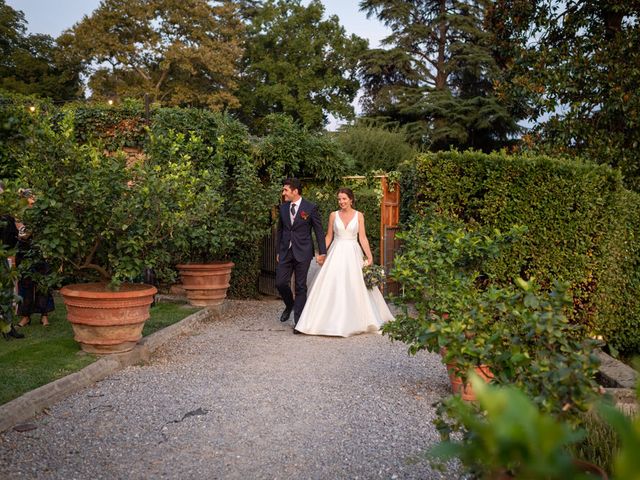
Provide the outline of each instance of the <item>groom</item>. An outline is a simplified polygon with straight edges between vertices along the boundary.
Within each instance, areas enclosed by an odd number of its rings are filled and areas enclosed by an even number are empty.
[[[320,216],[316,205],[307,201],[301,197],[302,191],[301,182],[296,178],[290,178],[283,182],[282,194],[285,201],[280,205],[277,231],[276,280],[276,286],[285,304],[285,309],[280,318],[280,322],[286,322],[289,318],[292,311],[294,312],[294,333],[298,333],[295,328],[304,307],[307,296],[307,275],[311,260],[314,255],[314,249],[311,232],[314,231],[320,254],[317,257],[318,264],[322,264],[326,255],[325,238]],[[292,272],[295,272],[295,301],[290,287]]]

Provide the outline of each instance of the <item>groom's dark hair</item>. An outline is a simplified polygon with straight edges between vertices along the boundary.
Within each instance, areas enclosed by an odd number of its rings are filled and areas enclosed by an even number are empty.
[[[296,178],[288,178],[283,181],[283,186],[289,186],[292,191],[294,190],[298,190],[298,194],[302,196],[302,184],[300,180]]]

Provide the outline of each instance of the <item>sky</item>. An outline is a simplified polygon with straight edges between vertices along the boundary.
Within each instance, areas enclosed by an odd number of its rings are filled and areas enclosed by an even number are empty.
[[[71,27],[85,15],[89,15],[100,4],[100,0],[6,0],[6,3],[16,10],[21,10],[25,15],[29,33],[49,34],[55,38],[66,29]],[[379,46],[380,40],[390,33],[388,29],[374,18],[367,19],[365,13],[359,11],[359,0],[323,0],[322,2],[325,6],[325,15],[337,15],[348,34],[354,34],[369,40],[370,47],[374,48]],[[304,0],[303,4],[308,4],[308,0]]]

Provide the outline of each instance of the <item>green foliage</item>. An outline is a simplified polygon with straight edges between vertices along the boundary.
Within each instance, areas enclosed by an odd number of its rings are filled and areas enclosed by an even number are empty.
[[[225,108],[239,106],[234,92],[237,88],[239,61],[242,53],[241,40],[242,24],[234,1],[213,2],[202,0],[135,0],[124,2],[117,0],[104,0],[91,15],[86,16],[58,40],[74,55],[82,60],[90,75],[89,84],[95,99],[105,99],[113,96],[142,98],[146,92],[152,101],[175,106],[201,106],[220,111]]]
[[[525,137],[524,147],[552,154],[565,154],[587,158],[595,162],[610,165],[620,169],[627,187],[636,191],[640,190],[640,156],[637,151],[640,138],[638,123],[640,112],[640,98],[637,94],[640,82],[640,26],[637,21],[640,13],[639,3],[614,0],[607,1],[559,2],[536,1],[532,2],[505,1],[496,3],[494,24],[500,26],[500,38],[512,46],[512,61],[506,62],[508,73],[504,82],[498,86],[498,95],[518,98],[532,120],[537,122],[532,135]]]
[[[495,289],[483,301],[484,314],[492,317],[504,328],[497,348],[493,350],[489,360],[496,382],[515,386],[525,393],[545,412],[552,412],[556,418],[565,418],[574,423],[580,422],[580,412],[586,411],[599,388],[595,380],[599,360],[595,353],[596,341],[584,338],[584,329],[569,324],[565,312],[571,308],[572,299],[567,291],[567,283],[556,283],[550,292],[541,292],[533,280],[527,282],[521,279],[516,279],[518,290]]]
[[[270,222],[269,209],[273,200],[268,194],[259,177],[253,157],[247,129],[239,122],[226,115],[205,113],[191,110],[175,111],[162,109],[155,118],[161,119],[152,126],[148,150],[150,163],[162,169],[169,165],[192,165],[194,170],[190,186],[185,186],[187,201],[181,206],[185,224],[182,229],[173,232],[171,242],[175,249],[174,255],[177,263],[190,262],[204,262],[227,259],[241,248],[258,244],[266,233]],[[190,125],[192,129],[186,130],[185,125]],[[241,275],[250,275],[247,271]]]
[[[471,374],[471,381],[479,406],[463,401],[457,397],[448,398],[439,410],[439,420],[437,424],[443,438],[442,442],[430,451],[431,456],[446,459],[457,457],[468,468],[481,478],[492,479],[508,473],[516,478],[561,480],[579,478],[579,473],[571,460],[568,447],[583,438],[583,432],[573,430],[547,413],[541,412],[527,396],[514,387],[496,387],[486,384],[476,374]],[[463,434],[454,438],[454,432]],[[445,414],[450,421],[444,420]]]
[[[88,271],[97,272],[102,280],[115,287],[122,281],[135,278],[147,267],[155,269],[160,277],[169,276],[167,242],[171,235],[181,227],[180,207],[185,200],[185,186],[193,177],[190,164],[169,164],[164,171],[152,165],[139,165],[126,169],[123,157],[106,155],[90,145],[79,146],[74,142],[72,115],[69,114],[60,125],[60,132],[46,128],[33,138],[38,154],[24,156],[21,175],[34,190],[37,200],[35,206],[27,211],[25,222],[33,231],[33,245],[51,265],[54,273],[48,277],[52,284],[60,283],[66,275],[78,275]]]
[[[33,97],[0,92],[0,178],[16,178],[20,166],[19,159],[27,150],[31,150],[33,146],[30,140],[33,132],[39,129],[43,121],[47,122],[48,110],[52,108],[50,102],[39,100]],[[34,111],[29,110],[32,106]]]
[[[150,123],[143,117],[143,108],[141,104],[134,102],[126,102],[122,105],[112,106],[97,104],[89,105],[81,104],[65,106],[56,117],[60,118],[71,112],[74,117],[74,133],[75,139],[79,144],[92,143],[101,143],[109,151],[115,151],[123,147],[130,147],[141,148],[145,143],[147,135],[146,127]]]
[[[405,294],[396,300],[402,308],[395,321],[384,325],[383,330],[391,339],[408,343],[411,355],[423,349],[442,353],[445,364],[454,364],[459,371],[466,372],[480,365],[488,365],[497,382],[517,386],[529,395],[542,410],[560,416],[575,418],[579,412],[585,410],[597,387],[594,378],[598,363],[592,352],[595,347],[594,342],[583,339],[584,333],[576,327],[569,325],[565,313],[572,303],[565,284],[556,284],[549,294],[539,291],[534,282],[517,279],[515,288],[510,285],[501,288],[491,285],[492,277],[486,268],[491,261],[518,248],[520,239],[526,234],[526,228],[514,227],[506,234],[486,228],[471,230],[462,222],[431,216],[416,222],[411,230],[400,236],[405,241],[402,253],[397,256],[391,274],[403,287]]]
[[[244,242],[238,244],[230,256],[235,265],[232,271],[230,286],[227,295],[232,298],[256,298],[259,296],[258,285],[261,266],[261,242]]]
[[[598,412],[604,419],[615,431],[620,439],[621,448],[615,452],[614,465],[613,470],[617,478],[637,480],[639,478],[640,466],[640,457],[637,455],[640,450],[640,415],[630,418],[611,405],[604,403],[598,404]],[[640,382],[636,387],[636,398],[640,403]]]
[[[335,15],[323,20],[324,7],[319,0],[312,0],[305,5],[299,0],[271,0],[264,2],[255,10],[247,27],[246,48],[243,61],[244,67],[239,92],[241,119],[254,129],[264,117],[272,113],[286,113],[309,129],[318,130],[326,124],[328,113],[340,118],[353,118],[353,108],[351,104],[359,88],[356,72],[357,63],[366,46],[366,41],[354,35],[348,36]]]
[[[585,432],[584,438],[579,442],[572,446],[572,456],[599,466],[606,472],[610,474],[613,470],[614,459],[616,454],[620,449],[620,437],[609,423],[608,423],[592,409],[584,414],[580,422]]]
[[[365,0],[360,2],[360,8],[370,16],[375,16],[391,29],[391,33],[384,41],[390,48],[370,50],[362,59],[361,72],[365,92],[363,102],[365,114],[369,117],[404,127],[412,143],[434,150],[456,146],[460,148],[475,148],[487,151],[509,144],[509,136],[518,131],[514,109],[506,99],[495,95],[493,86],[501,77],[501,71],[493,52],[494,34],[486,28],[485,20],[494,2],[481,1],[423,0],[416,2],[396,0]]]
[[[404,295],[396,300],[402,305],[402,312],[396,316],[396,321],[385,325],[382,330],[392,339],[408,343],[410,353],[414,354],[423,349],[435,352],[446,349],[445,361],[457,362],[463,371],[486,362],[488,356],[503,333],[497,318],[482,309],[482,297],[493,293],[484,291],[489,278],[484,267],[488,260],[497,256],[503,251],[519,236],[523,235],[523,229],[513,227],[506,235],[498,231],[467,229],[462,221],[453,221],[432,216],[417,221],[410,230],[398,235],[404,242],[402,252],[396,256],[391,276],[403,286]],[[410,305],[415,313],[409,311]]]
[[[404,133],[398,129],[387,129],[357,122],[355,125],[342,127],[336,135],[336,140],[343,150],[354,158],[355,162],[350,173],[359,174],[373,170],[381,170],[386,171],[395,170],[400,163],[413,159],[418,152],[407,142]]]
[[[527,279],[535,276],[543,288],[548,288],[555,278],[569,282],[575,306],[569,313],[571,321],[586,326],[589,333],[603,335],[608,345],[622,354],[631,354],[640,350],[640,327],[638,305],[638,209],[629,207],[638,204],[638,196],[623,189],[619,174],[609,168],[586,163],[545,157],[509,156],[499,153],[488,155],[470,151],[462,153],[452,151],[420,156],[415,164],[405,168],[410,173],[403,177],[404,210],[417,213],[432,209],[446,218],[458,218],[470,225],[480,225],[490,228],[508,229],[513,224],[526,225],[527,231],[515,249],[487,262],[485,269],[495,285],[507,285],[512,278],[521,277]]]
[[[260,169],[261,177],[265,179],[279,190],[281,180],[288,177],[311,178],[320,182],[337,182],[351,168],[350,159],[330,136],[311,132],[288,116],[274,114],[267,117],[264,122],[265,134],[259,141],[256,150],[257,161]]]
[[[14,319],[14,305],[20,298],[14,294],[14,286],[18,276],[17,270],[9,265],[9,259],[15,256],[15,248],[5,246],[3,242],[0,245],[0,331],[3,333],[8,333],[10,329],[10,325]],[[25,201],[20,202],[16,191],[8,185],[5,185],[4,191],[0,191],[0,230],[4,229],[7,222],[13,219],[21,217],[25,206]]]

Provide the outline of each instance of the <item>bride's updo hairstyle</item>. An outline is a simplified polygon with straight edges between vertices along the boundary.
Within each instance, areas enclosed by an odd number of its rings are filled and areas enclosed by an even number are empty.
[[[351,207],[355,209],[355,197],[353,191],[349,188],[343,187],[338,190],[336,196],[342,193],[347,195],[351,201]]]

